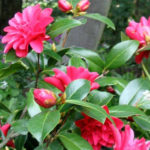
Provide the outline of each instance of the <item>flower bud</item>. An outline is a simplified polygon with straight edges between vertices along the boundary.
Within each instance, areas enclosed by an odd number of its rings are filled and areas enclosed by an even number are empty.
[[[49,108],[56,104],[56,96],[52,91],[44,89],[35,89],[33,93],[34,93],[34,100],[41,106],[45,108]]]
[[[58,2],[58,6],[61,11],[64,12],[69,12],[72,8],[72,6],[68,1],[64,0],[59,0]]]
[[[89,0],[81,0],[77,5],[76,7],[79,12],[84,12],[85,11],[89,8],[90,4]]]
[[[108,86],[107,88],[107,92],[114,94],[115,94],[115,91],[112,86]]]

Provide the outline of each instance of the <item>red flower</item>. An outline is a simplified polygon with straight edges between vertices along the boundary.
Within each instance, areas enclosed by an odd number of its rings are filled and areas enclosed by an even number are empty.
[[[6,138],[9,128],[10,130],[11,125],[7,123],[8,124],[6,124],[2,126],[0,124],[0,129],[3,133]],[[15,148],[14,142],[11,140],[7,142],[9,143],[5,144],[10,147]]]
[[[145,142],[147,141],[144,138],[140,139],[134,139],[134,133],[130,126],[128,125],[125,126],[125,131],[122,131],[121,134],[118,130],[114,128],[114,131],[112,132],[116,133],[115,136],[116,134],[115,139],[116,137],[116,143],[114,147],[114,150],[149,150],[150,146],[150,141]]]
[[[94,82],[97,77],[99,76],[97,72],[89,72],[88,69],[86,69],[82,67],[77,68],[72,66],[68,66],[67,69],[67,73],[63,72],[58,69],[53,69],[53,70],[55,73],[56,74],[52,77],[48,77],[44,78],[44,81],[54,86],[63,92],[65,91],[65,89],[68,85],[70,83],[75,80],[80,79],[85,79],[90,81],[91,83],[91,90],[93,90],[99,88],[99,84],[95,82]]]
[[[58,2],[58,6],[61,11],[64,12],[69,12],[72,8],[72,6],[68,1],[64,0],[59,0]]]
[[[52,91],[44,89],[35,89],[33,93],[34,93],[34,98],[37,103],[41,106],[45,108],[49,108],[56,104],[56,96]]]
[[[112,86],[109,86],[106,88],[107,92],[114,94],[115,94],[115,91]]]
[[[89,8],[90,4],[89,0],[81,0],[77,5],[76,7],[78,11],[83,12],[85,11]]]
[[[144,17],[141,17],[141,19],[139,23],[135,22],[136,21],[131,21],[130,20],[129,25],[126,29],[126,33],[130,38],[134,40],[138,40],[140,43],[140,48],[147,45],[148,44],[150,44],[150,16],[148,20]],[[144,57],[147,58],[149,57],[150,51],[141,51],[143,52],[138,52],[140,53],[136,56],[135,61],[136,59],[136,63],[140,64],[142,60]]]
[[[106,119],[104,123],[104,124],[84,114],[83,113],[84,118],[75,122],[76,126],[78,126],[80,128],[81,132],[81,136],[91,144],[94,150],[100,150],[101,146],[112,147],[115,143],[115,133],[111,131],[115,131],[114,130],[113,128],[117,128],[120,132],[120,130],[123,126],[123,122],[120,119],[113,117],[112,118],[116,126],[117,127],[114,127],[114,126],[111,121],[107,118]],[[109,114],[109,111],[107,106],[104,106],[105,111]]]
[[[2,42],[3,43],[7,43],[7,44],[4,50],[4,53],[6,53],[13,48],[16,52],[16,55],[19,57],[26,57],[27,53],[28,53],[29,45],[32,47],[35,52],[40,53],[43,51],[43,42],[44,40],[48,40],[50,37],[46,35],[46,26],[50,24],[53,20],[54,19],[50,16],[52,12],[52,10],[51,8],[47,8],[43,10],[40,7],[40,5],[35,5],[37,6],[30,6],[24,9],[22,13],[18,12],[15,15],[10,21],[9,19],[9,26],[5,27],[4,30],[4,31],[8,33],[3,37]]]

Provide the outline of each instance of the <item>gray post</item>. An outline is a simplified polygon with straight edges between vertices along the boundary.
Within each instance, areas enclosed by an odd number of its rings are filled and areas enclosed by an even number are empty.
[[[104,28],[104,24],[103,24],[98,21],[90,19],[88,19],[88,22],[84,25],[71,30],[71,32],[69,34],[65,47],[72,46],[78,46],[90,49],[96,49],[100,41]],[[89,9],[88,12],[91,13],[99,13],[105,16],[107,16],[109,10],[111,5],[111,1],[113,0],[91,0],[91,4]]]

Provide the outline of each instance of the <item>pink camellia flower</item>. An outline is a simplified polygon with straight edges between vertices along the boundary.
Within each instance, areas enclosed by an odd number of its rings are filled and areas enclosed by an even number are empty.
[[[44,89],[34,89],[34,93],[33,91],[34,95],[34,98],[37,103],[41,106],[45,108],[49,108],[56,104],[56,96],[52,91]]]
[[[30,6],[24,9],[22,13],[18,12],[17,12],[13,18],[9,20],[9,26],[6,27],[5,26],[4,31],[8,33],[2,38],[2,43],[7,43],[6,47],[5,45],[4,53],[6,53],[13,48],[16,52],[16,55],[19,57],[26,57],[27,53],[28,53],[29,45],[30,45],[33,50],[38,53],[41,53],[43,50],[43,42],[44,40],[48,40],[50,38],[47,34],[46,36],[46,26],[50,24],[53,20],[54,19],[50,16],[52,12],[52,10],[51,8],[47,8],[43,10],[41,9],[39,4],[38,4],[34,6]]]
[[[117,136],[113,135],[116,133],[112,132],[115,130],[112,128],[117,128],[119,132],[123,126],[123,122],[119,119],[114,117],[111,117],[113,120],[116,126],[116,127],[113,125],[111,121],[107,118],[106,119],[104,123],[104,124],[84,114],[83,113],[84,118],[75,122],[76,126],[80,128],[81,132],[81,136],[91,144],[93,148],[93,150],[100,150],[101,148],[101,146],[110,147],[112,147],[115,143],[115,137]],[[107,106],[104,106],[103,108],[109,115],[109,111]]]
[[[90,1],[88,0],[81,0],[77,5],[76,7],[78,11],[82,12],[86,11],[89,7],[90,5]]]
[[[91,90],[93,90],[99,88],[99,84],[95,82],[94,83],[95,79],[100,75],[96,72],[89,72],[88,69],[86,69],[82,67],[77,68],[72,66],[68,66],[67,69],[67,73],[60,71],[62,70],[57,69],[53,69],[53,70],[55,74],[54,76],[50,77],[46,77],[45,76],[44,81],[54,86],[63,92],[65,91],[65,89],[68,85],[70,83],[75,80],[80,79],[85,79],[90,81],[91,83]]]
[[[2,126],[0,124],[0,129],[3,133],[6,138],[9,128],[10,130],[11,125],[7,123],[8,124],[6,124]],[[7,142],[9,143],[5,144],[10,147],[15,148],[15,146],[13,140],[11,140]]]
[[[114,147],[114,150],[149,150],[150,146],[150,141],[146,141],[144,138],[138,139],[139,138],[135,139],[134,138],[134,133],[130,126],[128,125],[125,126],[125,131],[119,132],[121,131],[118,131],[115,127],[113,131],[115,133],[116,143]]]
[[[130,21],[129,24],[129,25],[126,29],[126,33],[131,39],[136,40],[140,42],[140,47],[138,48],[143,48],[141,47],[148,45],[146,44],[150,44],[150,16],[148,20],[144,17],[141,17],[140,22],[138,23],[134,21]],[[150,51],[142,51],[136,56],[135,61],[136,59],[136,63],[140,64],[141,62],[144,57],[147,58],[149,57]]]
[[[72,10],[72,6],[68,1],[64,0],[58,0],[58,5],[59,9],[63,12],[70,12],[68,11]]]

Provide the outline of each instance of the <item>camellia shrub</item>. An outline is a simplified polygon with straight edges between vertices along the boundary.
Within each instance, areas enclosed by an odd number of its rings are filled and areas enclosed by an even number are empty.
[[[0,121],[0,149],[33,150],[102,150],[110,149],[119,150],[150,150],[150,120],[149,116],[150,112],[150,75],[146,65],[143,60],[149,58],[150,42],[150,18],[141,17],[140,22],[131,21],[126,29],[126,33],[122,35],[121,42],[112,47],[108,53],[102,57],[96,52],[91,50],[79,47],[64,47],[70,30],[81,25],[86,24],[88,18],[97,20],[107,25],[110,30],[115,30],[115,26],[111,20],[99,14],[93,13],[85,13],[90,6],[90,0],[78,0],[74,1],[58,0],[58,7],[62,13],[68,13],[69,17],[55,19],[53,16],[53,10],[49,8],[42,9],[40,5],[29,6],[21,12],[17,12],[12,19],[9,20],[9,25],[3,29],[7,34],[2,37],[1,41],[4,45],[4,55],[1,62],[0,75]],[[111,75],[114,70],[124,65],[135,56],[135,63],[141,65],[141,77],[128,82],[121,77]],[[7,84],[11,81],[14,76],[13,88],[7,88]],[[25,72],[21,77],[17,76],[17,71],[21,76],[21,71]],[[66,55],[69,60],[63,60]],[[11,94],[5,95],[8,90]],[[19,101],[24,103],[18,106]],[[58,43],[61,37],[62,42]]]

